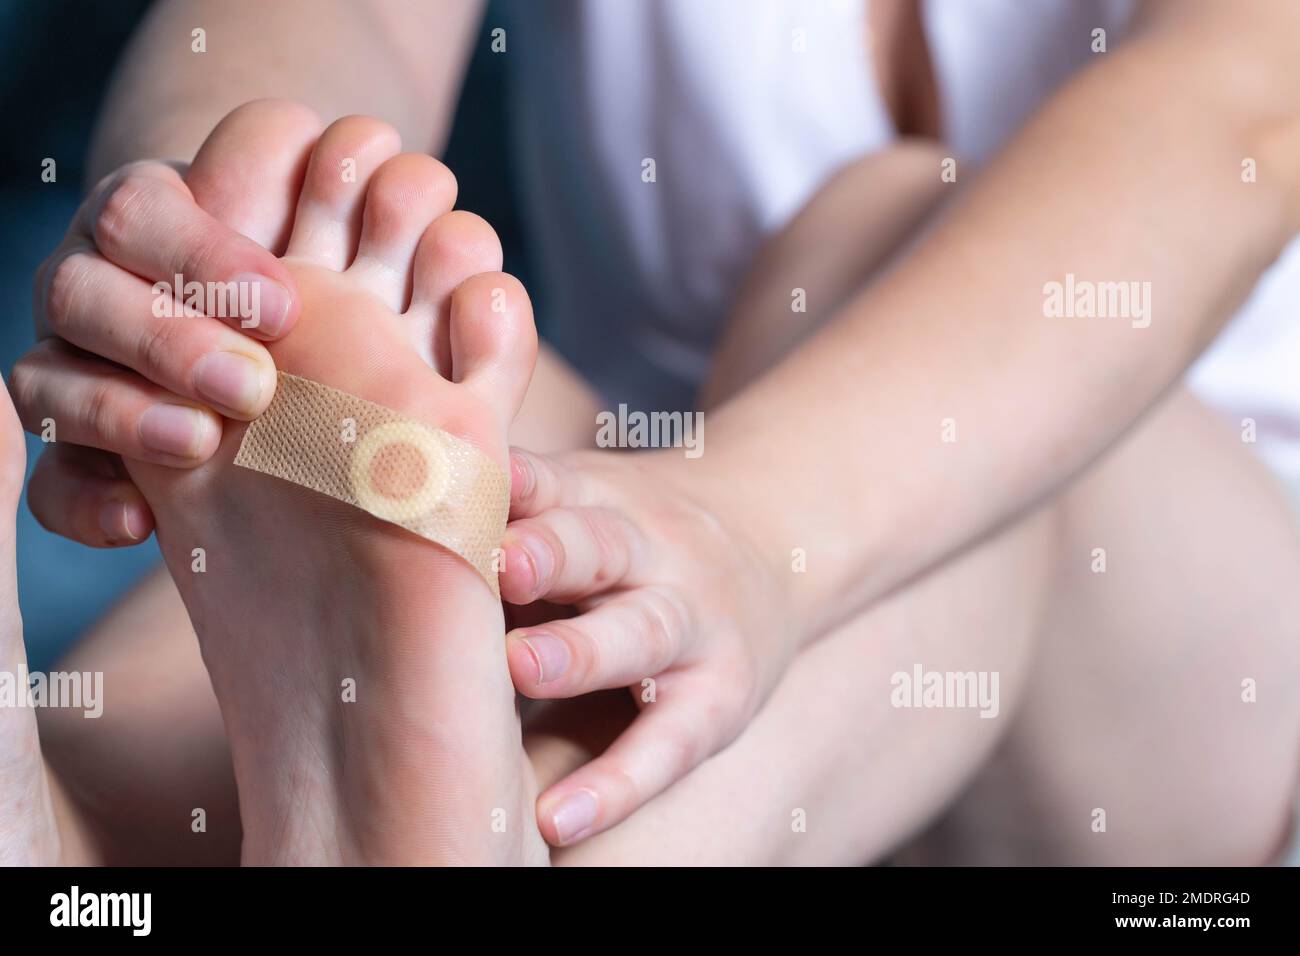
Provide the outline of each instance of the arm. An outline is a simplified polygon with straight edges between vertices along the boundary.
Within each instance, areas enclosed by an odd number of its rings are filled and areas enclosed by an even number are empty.
[[[781,563],[800,541],[818,542],[817,574],[782,574],[805,639],[818,634],[911,576],[1035,505],[1108,448],[1168,389],[1211,340],[1300,224],[1296,204],[1300,149],[1300,65],[1285,38],[1300,28],[1300,11],[1284,3],[1255,8],[1253,17],[1216,3],[1153,4],[1135,40],[1081,76],[1051,102],[904,265],[849,304],[834,324],[710,421],[709,453],[702,461],[707,498],[734,519],[762,514],[764,551]],[[1051,318],[1044,316],[1044,285],[1070,274],[1095,281],[1150,282],[1152,309],[1148,328],[1122,318]],[[1246,156],[1258,161],[1259,182],[1243,184],[1239,171]],[[941,442],[941,421],[955,420],[956,442]]]
[[[629,456],[598,452],[552,458],[518,454],[502,594],[510,598],[578,603],[583,615],[540,628],[553,639],[545,659],[567,662],[562,674],[541,685],[521,646],[534,629],[511,636],[508,646],[517,686],[532,696],[571,696],[618,683],[630,674],[657,675],[658,697],[604,755],[549,789],[538,802],[544,833],[557,840],[547,818],[580,789],[597,794],[594,832],[612,825],[732,739],[760,704],[797,648],[1044,499],[1108,448],[1150,408],[1208,343],[1300,224],[1300,65],[1284,39],[1300,28],[1300,10],[1283,3],[1242,7],[1161,1],[1149,5],[1135,38],[1064,88],[954,206],[942,223],[884,278],[847,303],[830,325],[768,374],[709,417],[705,455],[691,462],[674,450]],[[1070,274],[1096,282],[1150,282],[1154,312],[1150,320],[1048,318],[1043,287]],[[1258,162],[1259,182],[1243,184],[1239,170],[1246,156]],[[791,573],[794,548],[807,553],[807,573]],[[943,442],[943,420],[954,419],[957,441]]]

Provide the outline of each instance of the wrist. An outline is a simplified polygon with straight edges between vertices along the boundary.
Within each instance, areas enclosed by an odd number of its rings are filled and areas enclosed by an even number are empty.
[[[806,551],[792,535],[778,497],[741,462],[710,446],[707,453],[691,460],[676,450],[667,449],[647,454],[637,464],[648,472],[650,485],[674,500],[679,508],[692,513],[701,534],[721,538],[724,552],[734,557],[728,576],[742,577],[745,590],[758,596],[778,617],[763,623],[773,644],[772,653],[785,658],[819,635],[802,601]]]
[[[834,416],[809,410],[799,417],[787,414],[794,401],[787,381],[772,382],[708,416],[708,440],[698,460],[674,461],[670,455],[659,455],[658,464],[682,487],[755,553],[784,615],[791,621],[792,640],[798,648],[821,638],[897,583],[900,561],[911,548],[918,518],[901,507],[897,491],[854,469],[856,452],[836,446]],[[858,417],[852,442],[878,429]]]

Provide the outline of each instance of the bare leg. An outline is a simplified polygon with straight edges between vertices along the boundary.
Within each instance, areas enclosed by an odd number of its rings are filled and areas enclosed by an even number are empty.
[[[1289,622],[1296,620],[1300,547],[1289,511],[1261,465],[1194,398],[1175,395],[1055,503],[913,584],[799,657],[757,721],[731,746],[621,826],[558,856],[562,863],[667,863],[860,862],[885,856],[977,775],[978,782],[937,829],[905,855],[934,862],[1265,862],[1271,858],[1289,822],[1300,737],[1300,671]],[[874,156],[847,170],[795,220],[805,234],[819,221],[828,229],[817,244],[778,236],[742,296],[735,339],[723,346],[713,393],[726,395],[730,370],[760,371],[768,355],[743,338],[746,319],[766,307],[768,327],[790,329],[789,287],[812,275],[828,300],[862,276],[846,261],[829,270],[821,250],[868,245],[871,239],[846,233],[845,208],[864,210],[882,185]],[[929,671],[1000,671],[1001,709],[997,719],[981,720],[971,711],[897,710],[889,704],[890,676],[920,663]],[[550,736],[533,750],[545,786],[602,742],[557,719]],[[1111,563],[1106,575],[1091,572],[1092,548],[1107,547]],[[1109,808],[1107,836],[1091,832],[1093,807]],[[1252,676],[1260,687],[1259,703],[1243,704],[1241,681]],[[625,704],[613,698],[602,703],[611,719]],[[925,199],[924,177],[901,181],[921,185],[912,195]],[[798,258],[818,256],[804,271]],[[978,770],[995,747],[998,758]]]
[[[976,776],[977,781],[933,831],[903,854],[906,861],[931,863],[1260,864],[1275,859],[1291,819],[1300,733],[1299,670],[1292,632],[1300,611],[1295,592],[1300,556],[1286,510],[1259,467],[1204,408],[1180,393],[1057,505],[938,570],[800,656],[761,714],[736,742],[623,824],[558,856],[563,863],[857,863],[883,859]],[[934,671],[1001,671],[1001,714],[986,721],[970,710],[906,710],[890,706],[890,675],[919,663]],[[570,737],[542,773],[557,776],[582,754]],[[1108,547],[1107,573],[1091,573],[1091,548]],[[1242,680],[1257,681],[1258,702],[1242,702]],[[1093,833],[1093,808],[1106,809],[1107,832]]]
[[[941,150],[922,140],[907,140],[847,165],[831,178],[782,231],[771,238],[758,253],[732,307],[731,317],[714,358],[712,374],[702,390],[701,405],[711,407],[738,391],[791,351],[839,306],[900,254],[929,215],[957,187],[940,181]],[[793,290],[803,289],[806,312],[793,312]]]
[[[994,748],[1009,719],[1007,709],[1023,688],[1047,583],[1054,538],[1051,522],[1040,516],[935,573],[799,655],[759,715],[733,744],[617,827],[553,856],[556,862],[573,865],[612,863],[662,865],[854,864],[879,859],[928,822],[955,795]],[[911,670],[918,660],[931,670],[1000,670],[1002,715],[989,721],[970,710],[897,710],[890,703],[892,673]],[[547,749],[547,764],[534,759],[544,786],[584,755],[562,725]]]
[[[1300,758],[1300,647],[1295,640],[1300,613],[1300,541],[1287,500],[1229,427],[1184,392],[1164,404],[1141,429],[1063,496],[1061,555],[1049,613],[1019,712],[999,752],[966,796],[920,848],[920,857],[959,862],[1119,864],[1263,864],[1276,858],[1290,826]],[[1094,549],[1105,549],[1106,571],[1098,574]]]

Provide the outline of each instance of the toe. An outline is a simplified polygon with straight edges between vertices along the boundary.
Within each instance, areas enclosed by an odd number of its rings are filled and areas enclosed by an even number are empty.
[[[358,253],[348,272],[396,312],[404,311],[409,301],[416,248],[426,228],[454,206],[457,188],[455,178],[447,167],[431,156],[420,154],[401,154],[386,161],[372,177],[366,196]]]
[[[495,272],[502,268],[503,255],[500,241],[491,226],[479,216],[465,211],[452,211],[434,221],[421,235],[415,257],[411,304],[407,314],[412,320],[412,334],[426,359],[444,376],[451,377],[453,367],[450,344],[449,323],[452,292],[468,279],[481,273]]]
[[[185,175],[185,181],[199,205],[217,219],[279,255],[286,246],[308,156],[321,131],[321,121],[308,106],[289,100],[268,99],[251,102],[232,111],[208,136]]]
[[[514,277],[501,272],[489,272],[474,276],[460,284],[450,295],[450,350],[454,380],[476,391],[483,401],[493,408],[504,426],[509,426],[521,404],[532,374],[537,352],[537,339],[530,300],[522,284]]]
[[[385,161],[400,151],[400,137],[390,125],[369,117],[349,116],[332,123],[320,137],[308,163],[287,254],[338,271],[345,269],[353,259],[360,234],[365,194],[372,175]]]

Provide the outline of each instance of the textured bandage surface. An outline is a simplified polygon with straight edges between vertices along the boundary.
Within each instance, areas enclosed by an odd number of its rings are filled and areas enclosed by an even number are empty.
[[[266,411],[248,427],[234,461],[236,465],[289,481],[342,501],[450,549],[470,563],[483,577],[495,595],[499,593],[494,557],[507,523],[510,484],[507,472],[471,444],[448,433],[420,423],[386,407],[313,381],[280,371],[276,395]]]

